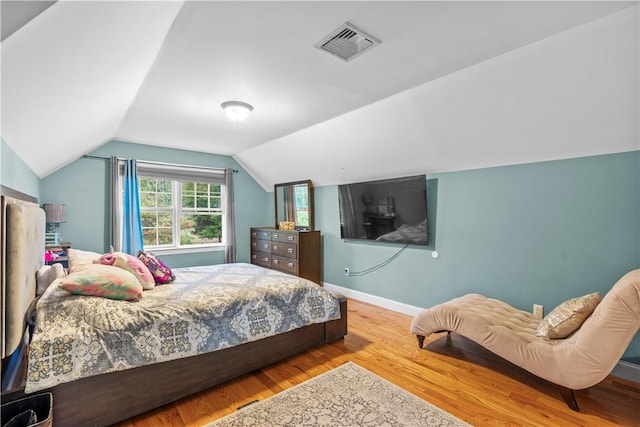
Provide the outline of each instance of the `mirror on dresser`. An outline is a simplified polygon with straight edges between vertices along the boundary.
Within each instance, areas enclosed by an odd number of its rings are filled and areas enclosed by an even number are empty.
[[[304,180],[295,182],[283,183],[274,185],[275,209],[275,226],[277,229],[282,221],[295,223],[295,229],[300,230],[314,230],[314,198],[313,185],[311,180]]]

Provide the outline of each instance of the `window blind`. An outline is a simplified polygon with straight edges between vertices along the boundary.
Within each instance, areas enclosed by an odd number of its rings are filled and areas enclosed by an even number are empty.
[[[138,176],[142,176],[160,178],[182,181],[207,183],[225,185],[225,169],[197,166],[178,165],[141,161],[137,161],[137,170]]]

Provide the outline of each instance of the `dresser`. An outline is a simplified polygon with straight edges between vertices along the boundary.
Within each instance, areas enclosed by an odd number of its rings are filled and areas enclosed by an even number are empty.
[[[251,229],[251,263],[308,279],[321,285],[321,247],[320,231],[289,231],[281,230],[270,227],[256,227]]]

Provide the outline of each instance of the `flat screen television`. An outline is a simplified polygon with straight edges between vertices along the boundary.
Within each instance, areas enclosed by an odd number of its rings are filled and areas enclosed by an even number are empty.
[[[422,245],[428,245],[426,191],[426,175],[413,176],[347,184],[338,186],[341,233],[342,239],[358,239],[372,241]]]

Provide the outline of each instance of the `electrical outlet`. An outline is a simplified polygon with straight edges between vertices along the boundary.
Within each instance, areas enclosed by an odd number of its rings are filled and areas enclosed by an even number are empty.
[[[542,319],[544,316],[544,309],[542,305],[534,304],[533,307],[533,315],[537,318]]]
[[[350,271],[348,267],[345,267],[344,270],[345,275],[349,275]]]

